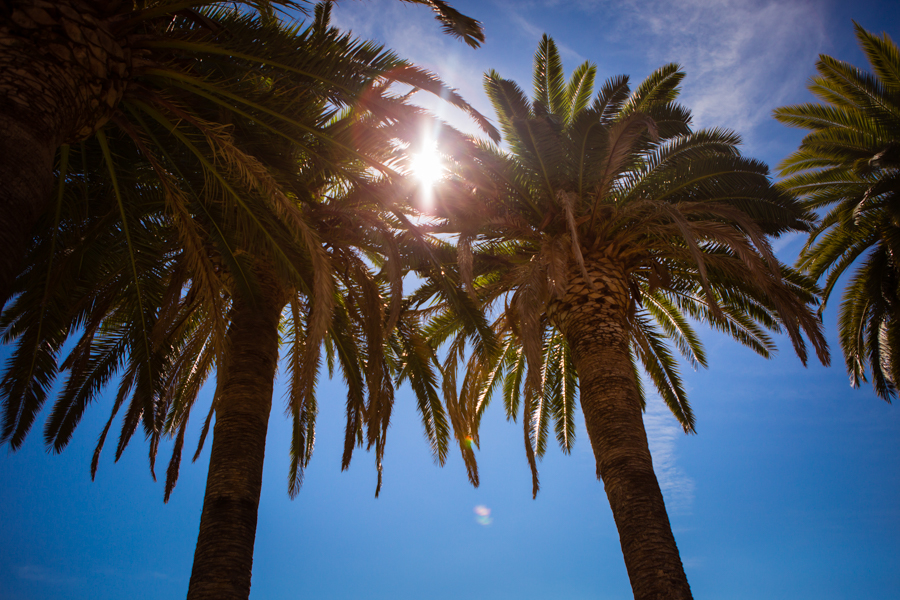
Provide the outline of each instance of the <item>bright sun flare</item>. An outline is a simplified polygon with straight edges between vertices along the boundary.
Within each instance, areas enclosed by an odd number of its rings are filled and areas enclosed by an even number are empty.
[[[429,188],[443,176],[444,172],[444,165],[435,145],[420,153],[413,155],[411,158],[410,166],[412,174],[420,181],[422,185]]]

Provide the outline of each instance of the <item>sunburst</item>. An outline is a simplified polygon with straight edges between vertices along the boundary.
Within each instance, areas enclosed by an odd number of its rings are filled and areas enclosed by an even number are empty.
[[[442,158],[438,150],[436,142],[425,146],[423,150],[411,156],[410,163],[410,171],[415,178],[418,179],[423,188],[429,190],[444,176],[446,169]]]

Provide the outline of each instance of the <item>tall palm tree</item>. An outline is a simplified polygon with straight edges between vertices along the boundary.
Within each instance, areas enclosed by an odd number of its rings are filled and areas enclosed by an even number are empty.
[[[403,253],[420,252],[413,240],[398,239],[409,224],[401,207],[390,206],[396,182],[365,182],[366,170],[355,173],[358,178],[350,187],[333,177],[313,172],[313,178],[284,184],[286,189],[293,187],[302,210],[299,216],[321,241],[325,256],[325,271],[306,258],[312,271],[301,281],[281,271],[257,251],[252,258],[257,293],[247,298],[240,291],[233,297],[224,367],[217,376],[216,419],[207,488],[190,586],[189,598],[227,598],[236,567],[221,559],[222,553],[243,551],[242,565],[249,565],[261,479],[266,426],[271,406],[271,393],[279,352],[279,325],[287,327],[290,379],[288,404],[293,419],[289,492],[296,495],[312,450],[316,408],[314,386],[320,363],[319,348],[324,344],[330,356],[328,364],[339,364],[348,388],[346,411],[347,417],[342,468],[348,468],[353,450],[359,443],[374,449],[378,475],[376,498],[381,486],[381,465],[393,403],[395,385],[407,378],[412,382],[423,423],[437,461],[442,464],[446,458],[448,429],[431,367],[434,357],[413,319],[401,313]],[[389,148],[388,140],[375,137],[371,141],[378,148]],[[370,260],[381,270],[372,274]],[[352,134],[359,141],[358,128]],[[363,169],[368,165],[355,161]]]
[[[213,243],[223,266],[246,292],[251,290],[252,269],[244,256],[260,247],[275,253],[280,269],[289,273],[296,265],[280,248],[271,226],[258,214],[274,213],[295,232],[311,260],[323,257],[319,239],[291,208],[279,186],[253,154],[270,148],[280,153],[282,163],[299,153],[312,169],[331,160],[331,165],[366,163],[386,173],[394,173],[385,163],[385,133],[347,117],[328,126],[328,121],[344,107],[354,104],[393,124],[392,132],[399,132],[397,103],[391,103],[385,94],[389,82],[398,80],[435,91],[458,105],[469,106],[432,75],[414,67],[381,48],[337,33],[322,23],[302,30],[231,11],[221,10],[206,14],[227,28],[235,56],[226,61],[205,60],[195,67],[194,77],[173,75],[173,88],[153,103],[135,96],[122,104],[128,115],[115,115],[93,140],[76,147],[62,146],[57,172],[62,183],[77,175],[84,190],[78,194],[69,193],[80,186],[59,186],[68,193],[55,199],[57,212],[62,201],[87,204],[91,194],[86,186],[98,177],[96,166],[114,175],[107,185],[119,202],[112,207],[127,227],[127,202],[135,193],[139,199],[149,184],[159,190],[181,246],[191,260],[190,272],[204,284],[194,291],[214,313],[222,285],[202,249]],[[2,438],[18,448],[42,403],[37,397],[18,405],[19,398],[4,397],[6,412]],[[266,141],[243,150],[235,144],[234,128],[255,129],[255,138],[268,134]],[[115,185],[115,172],[130,163],[145,165],[145,170],[133,176],[131,185]],[[235,221],[244,253],[238,252],[235,240],[224,240],[221,222]],[[273,65],[259,69],[255,60],[237,61],[240,46],[254,55],[262,53]],[[149,255],[136,248],[129,250],[133,280],[140,278],[138,260]],[[48,228],[37,233],[54,240],[53,213],[43,218]],[[227,90],[214,90],[205,84],[209,81],[230,81]],[[195,30],[190,22],[178,21],[173,26]],[[76,215],[89,213],[85,205]],[[282,164],[284,171],[297,166]],[[265,39],[264,50],[256,47]]]
[[[330,365],[338,364],[348,385],[345,468],[359,439],[374,449],[380,474],[396,380],[411,378],[427,433],[439,462],[446,458],[448,430],[430,364],[434,358],[416,324],[399,311],[403,275],[399,261],[410,245],[397,240],[380,199],[387,195],[373,187],[337,193],[338,183],[331,181],[327,197],[310,179],[289,181],[282,187],[306,226],[314,229],[327,258],[316,266],[291,230],[261,206],[254,213],[277,241],[252,247],[227,217],[215,217],[205,224],[221,233],[217,242],[199,250],[180,246],[175,220],[166,212],[165,190],[145,183],[152,168],[142,156],[121,154],[113,182],[99,152],[87,145],[85,156],[72,151],[72,163],[93,162],[95,170],[68,179],[60,194],[75,197],[58,205],[56,234],[43,236],[29,257],[34,266],[19,277],[18,298],[6,308],[2,325],[5,340],[18,345],[2,382],[7,426],[15,425],[10,438],[22,443],[21,423],[34,417],[54,380],[68,371],[68,377],[46,424],[45,441],[55,452],[64,449],[87,406],[119,375],[118,388],[107,425],[101,434],[91,467],[93,473],[114,418],[124,414],[115,454],[118,460],[140,423],[148,437],[152,472],[161,439],[174,436],[174,452],[166,473],[166,499],[177,479],[186,428],[200,388],[215,367],[216,390],[197,450],[198,456],[215,411],[213,445],[189,598],[244,598],[248,595],[267,426],[279,349],[285,349],[290,380],[288,401],[293,427],[289,492],[296,495],[315,440],[315,381],[320,367],[319,348],[324,344]],[[210,303],[202,290],[211,280],[220,284],[218,304]],[[86,186],[91,193],[88,215],[78,197]],[[67,356],[62,352],[66,339],[77,332],[77,342]],[[110,154],[130,144],[109,140]],[[380,262],[381,274],[373,273],[367,261]],[[231,244],[235,251],[229,260],[221,255]],[[291,270],[274,257],[284,252]]]
[[[60,369],[71,373],[48,421],[45,439],[57,452],[64,448],[85,409],[117,372],[123,374],[110,420],[99,440],[93,470],[114,416],[127,405],[115,457],[119,457],[140,422],[149,438],[151,470],[163,435],[177,438],[167,474],[167,498],[177,476],[185,430],[196,395],[213,367],[217,368],[216,421],[208,481],[189,597],[247,597],[268,420],[284,307],[290,305],[291,382],[289,403],[294,422],[290,492],[296,493],[314,441],[314,386],[323,342],[341,367],[348,382],[348,429],[344,467],[359,439],[374,447],[379,469],[393,400],[393,375],[412,378],[425,426],[439,462],[446,456],[446,427],[429,365],[430,354],[414,323],[400,316],[401,253],[394,231],[410,224],[388,200],[391,181],[371,181],[371,165],[386,170],[393,138],[414,126],[403,117],[420,113],[387,91],[399,72],[431,77],[376,47],[354,41],[327,26],[327,7],[320,8],[314,27],[267,33],[267,52],[292,51],[275,68],[234,79],[244,104],[233,105],[214,95],[167,97],[162,112],[135,100],[140,131],[124,122],[100,130],[95,140],[64,148],[59,161],[56,211],[42,229],[15,290],[20,295],[4,316],[5,338],[19,345],[2,382],[5,409],[3,436],[14,448],[21,444]],[[236,14],[219,16],[236,37],[246,28],[279,26]],[[344,85],[318,85],[312,66],[337,66]],[[83,330],[73,352],[61,362],[62,343],[79,325]],[[273,95],[275,109],[263,110],[254,95]],[[372,275],[366,261],[383,262],[381,275]],[[343,115],[341,106],[355,101],[361,109]],[[212,420],[209,412],[200,444]],[[215,125],[213,115],[230,124]]]
[[[824,278],[824,297],[821,311],[841,277],[856,265],[842,296],[839,314],[839,337],[852,387],[868,380],[867,370],[871,368],[871,380],[877,395],[887,401],[896,396],[900,373],[900,282],[900,211],[900,50],[885,32],[880,38],[855,24],[857,38],[875,74],[822,54],[816,65],[819,75],[811,79],[809,89],[821,102],[782,107],[774,111],[775,118],[787,125],[810,130],[797,151],[781,162],[782,186],[803,197],[806,209],[825,211],[800,254],[796,265],[818,279]]]
[[[459,178],[436,192],[438,210],[458,236],[458,278],[499,317],[494,324],[499,350],[458,328],[452,307],[431,325],[435,342],[447,342],[449,355],[443,375],[450,381],[468,342],[473,349],[457,396],[455,383],[445,387],[449,413],[473,482],[478,484],[472,446],[478,444],[478,422],[495,389],[502,389],[511,418],[522,408],[526,453],[533,473],[533,494],[538,492],[536,460],[545,449],[549,421],[556,420],[556,435],[565,452],[574,441],[574,402],[577,389],[597,467],[612,509],[635,599],[690,599],[691,595],[653,468],[642,417],[645,398],[637,369],[640,364],[686,432],[694,432],[694,419],[672,355],[671,344],[696,366],[707,362],[689,319],[704,321],[766,357],[775,350],[766,330],[786,331],[802,361],[807,359],[805,332],[823,363],[828,361],[826,344],[812,307],[816,302],[813,282],[779,263],[771,249],[768,237],[808,228],[812,217],[794,198],[770,184],[765,164],[740,156],[736,134],[718,129],[691,132],[689,111],[674,102],[683,75],[674,64],[658,69],[632,92],[625,76],[608,79],[592,102],[595,67],[587,62],[576,69],[566,84],[555,43],[545,35],[535,55],[534,96],[530,101],[515,84],[490,71],[484,85],[496,111],[509,152],[482,143],[472,150],[474,158],[457,162]]]
[[[245,105],[247,99],[235,94],[230,78],[201,78],[198,72],[209,61],[244,61],[263,66],[279,59],[267,51],[265,38],[251,41],[226,31],[213,15],[227,13],[222,6],[256,15],[266,21],[276,21],[276,11],[303,10],[306,0],[244,0],[226,3],[209,0],[14,0],[0,4],[0,131],[5,132],[0,143],[0,177],[4,182],[0,195],[0,307],[8,299],[13,280],[23,267],[22,260],[34,223],[47,209],[53,183],[53,166],[58,147],[89,139],[109,120],[139,129],[134,109],[165,111],[170,90],[175,86],[190,95],[212,95]],[[439,0],[405,0],[430,6],[446,31],[475,47],[484,39],[480,23],[461,14]],[[434,83],[426,78],[419,82],[428,87]]]

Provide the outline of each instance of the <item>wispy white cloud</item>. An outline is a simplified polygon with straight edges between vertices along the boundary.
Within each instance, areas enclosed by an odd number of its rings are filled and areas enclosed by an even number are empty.
[[[26,564],[15,567],[15,573],[17,578],[28,581],[37,582],[43,584],[58,586],[73,586],[81,581],[77,578],[47,566]]]
[[[677,465],[676,440],[684,436],[683,431],[661,399],[657,394],[652,394],[647,400],[647,409],[644,415],[644,421],[656,475],[670,514],[689,514],[693,503],[695,486],[693,480]]]
[[[684,568],[689,570],[700,569],[704,567],[705,563],[704,559],[700,557],[695,557],[683,556],[682,561]]]
[[[561,36],[556,39],[562,53],[581,62],[583,53],[596,62],[603,54],[619,57],[633,69],[642,62],[649,71],[670,62],[680,63],[687,75],[680,101],[692,110],[695,127],[721,127],[737,131],[744,139],[744,151],[749,155],[763,157],[774,164],[789,150],[782,139],[772,140],[772,109],[799,100],[805,96],[805,83],[812,71],[816,56],[826,44],[825,22],[820,6],[807,0],[596,0],[533,0],[526,3],[505,5],[511,18],[527,33],[535,38],[540,35],[540,16],[555,14],[569,22],[598,22],[595,36],[585,36],[578,26],[571,37]],[[636,85],[639,74],[634,71]]]
[[[680,63],[687,74],[680,100],[693,111],[695,125],[699,127],[722,127],[738,131],[745,139],[744,149],[750,155],[771,154],[770,160],[776,161],[790,149],[772,141],[771,112],[776,107],[799,101],[805,94],[805,83],[812,71],[817,54],[827,46],[826,25],[821,4],[805,0],[613,0],[532,0],[518,5],[531,21],[519,16],[526,27],[540,14],[565,14],[567,19],[599,23],[594,39],[608,54],[611,49],[619,56],[643,62],[649,70],[670,62]],[[577,55],[582,48],[576,45],[571,51]],[[597,56],[589,52],[588,59],[597,60]]]
[[[691,513],[694,497],[695,486],[694,481],[677,463],[677,441],[685,437],[684,432],[658,394],[648,394],[644,422],[655,473],[666,503],[668,514],[686,515]],[[594,462],[593,451],[581,415],[576,420],[576,442],[573,454],[578,460]],[[645,382],[645,390],[649,391],[651,384]]]
[[[796,232],[783,235],[776,239],[772,240],[772,246],[773,250],[780,259],[788,263],[792,263],[799,251],[799,249],[807,239],[807,234]]]
[[[759,127],[770,122],[772,108],[798,100],[825,38],[825,26],[819,5],[803,0],[657,0],[628,0],[612,3],[606,0],[581,2],[586,11],[590,7],[616,14],[613,37],[620,43],[645,48],[647,59],[653,66],[675,61],[683,66],[687,74],[681,100],[692,109],[696,125],[702,127],[725,127],[742,133],[750,150],[766,145]]]
[[[530,40],[538,41],[547,32],[544,28],[536,25],[524,17],[519,5],[512,3],[508,3],[503,5],[507,17],[513,22],[517,24],[524,37]],[[579,63],[581,63],[587,60],[583,55],[566,43],[564,39],[553,39],[556,45],[562,59],[571,59]]]
[[[100,565],[93,568],[93,573],[103,576],[105,578],[128,579],[138,581],[148,581],[161,580],[174,581],[175,579],[169,574],[157,571],[135,570],[125,570],[111,567],[107,565]]]
[[[744,139],[744,151],[774,164],[795,147],[796,140],[785,140],[770,116],[773,108],[804,100],[806,79],[811,75],[817,54],[827,45],[825,18],[819,5],[808,0],[565,0],[494,0],[471,12],[486,19],[489,44],[477,52],[441,32],[430,11],[394,0],[339,3],[334,10],[334,23],[365,38],[381,40],[400,54],[437,73],[485,114],[493,114],[481,88],[481,73],[495,67],[527,88],[530,77],[530,54],[540,36],[552,22],[558,30],[563,22],[572,24],[568,35],[558,34],[554,38],[569,69],[585,60],[614,62],[601,69],[609,73],[630,72],[638,82],[643,75],[668,62],[680,63],[687,74],[680,100],[692,110],[696,127],[722,127],[738,131]],[[495,53],[501,30],[505,47],[523,48],[529,53],[510,65]],[[472,125],[463,114],[444,108],[442,114],[456,126],[475,132]],[[440,102],[420,101],[430,108],[440,107]],[[501,19],[509,27],[499,30],[494,20]]]
[[[478,110],[485,114],[491,114],[490,107],[481,87],[481,74],[490,68],[490,56],[470,48],[460,41],[450,36],[441,34],[440,25],[435,21],[431,12],[420,6],[413,6],[393,0],[372,0],[365,2],[349,2],[336,5],[333,14],[333,24],[344,30],[351,30],[358,38],[379,40],[401,57],[411,60],[417,65],[438,74],[448,86],[455,89]],[[436,98],[420,93],[415,101],[459,129],[473,133],[480,133],[469,118],[461,111]]]

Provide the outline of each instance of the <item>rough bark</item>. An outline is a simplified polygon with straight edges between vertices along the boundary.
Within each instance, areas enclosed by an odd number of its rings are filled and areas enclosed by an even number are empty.
[[[47,208],[53,184],[52,172],[55,147],[42,138],[12,119],[0,108],[0,180],[0,225],[0,309],[9,298],[16,276],[20,273],[30,234],[37,219]]]
[[[110,0],[95,2],[79,0],[18,0],[0,4],[0,175],[3,185],[0,191],[0,278],[0,306],[8,296],[13,279],[20,272],[26,244],[36,220],[46,209],[53,178],[53,155],[60,144],[77,142],[92,134],[109,119],[124,94],[131,63],[130,55],[114,37],[103,12],[113,12],[121,4]]]
[[[88,2],[81,0],[17,0],[0,11],[0,105],[8,115],[37,133],[44,135],[56,145],[81,141],[93,133],[108,120],[123,96],[130,71],[131,57],[126,45],[114,35],[109,21],[117,16],[117,2]]]
[[[579,269],[573,269],[566,295],[552,306],[553,317],[569,344],[580,380],[580,398],[588,433],[596,459],[598,477],[603,481],[617,527],[627,570],[636,600],[684,600],[692,598],[653,467],[643,422],[637,384],[630,360],[627,321],[629,302],[627,280],[624,271],[607,257],[594,255],[584,260],[596,286],[594,290],[583,280]]]
[[[243,297],[235,298],[232,320],[227,339],[228,347],[222,387],[216,401],[216,417],[206,490],[188,595],[188,600],[211,600],[248,599],[250,591],[252,562],[263,469],[266,436],[278,356],[278,322],[287,298],[269,273],[258,272],[259,297],[255,303]]]

